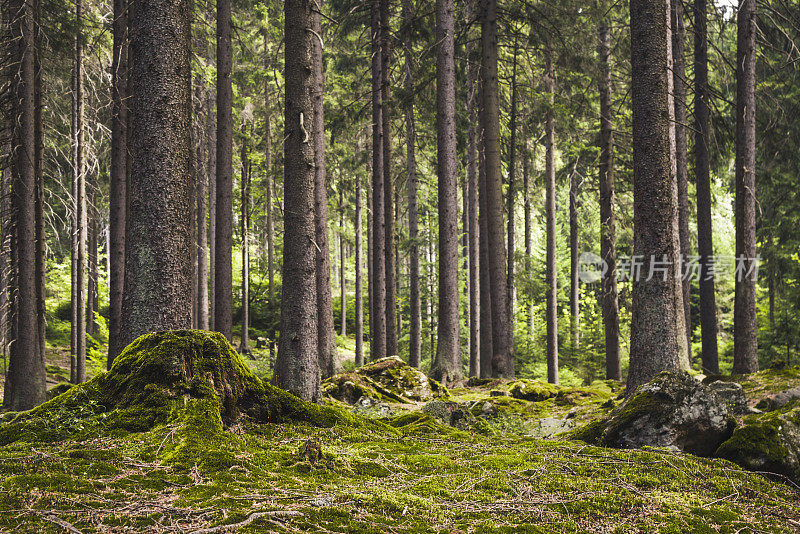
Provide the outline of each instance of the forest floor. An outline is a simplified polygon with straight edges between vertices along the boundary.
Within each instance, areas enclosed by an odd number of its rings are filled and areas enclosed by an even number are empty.
[[[161,424],[141,432],[103,432],[103,419],[90,410],[50,419],[48,433],[77,436],[53,440],[28,439],[0,446],[0,533],[176,532],[181,533],[246,532],[468,533],[534,532],[549,533],[705,532],[718,533],[800,532],[800,492],[788,485],[746,472],[726,461],[677,454],[658,449],[624,451],[601,448],[549,435],[553,420],[573,427],[608,413],[618,401],[619,389],[601,381],[588,388],[561,389],[558,394],[537,402],[511,398],[507,381],[494,381],[479,387],[453,388],[450,400],[479,411],[488,401],[496,411],[488,423],[461,430],[443,424],[410,403],[375,407],[328,429],[303,424],[235,424],[197,446],[179,423]],[[788,386],[800,386],[800,369],[757,374],[744,382],[751,402]],[[192,445],[191,454],[176,462],[176,452]],[[328,401],[335,410],[353,410],[339,403]],[[64,374],[51,367],[52,376]],[[53,366],[65,365],[62,357]]]

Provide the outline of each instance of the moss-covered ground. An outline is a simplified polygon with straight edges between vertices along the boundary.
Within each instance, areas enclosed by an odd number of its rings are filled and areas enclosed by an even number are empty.
[[[118,424],[101,397],[96,403],[75,404],[42,419],[51,427],[0,446],[0,533],[84,532],[293,532],[418,533],[520,532],[563,533],[692,532],[723,533],[800,532],[800,493],[791,487],[744,471],[726,460],[711,460],[657,450],[620,451],[589,446],[579,441],[540,440],[526,436],[530,423],[542,418],[571,418],[583,423],[608,413],[619,400],[620,387],[602,382],[582,389],[559,388],[537,403],[513,397],[514,382],[493,382],[477,387],[451,388],[450,401],[471,405],[474,414],[490,402],[497,412],[489,423],[469,433],[446,427],[409,404],[393,406],[393,416],[368,421],[337,402],[323,409],[327,417],[274,422],[255,416],[227,420],[222,397],[227,393],[216,378],[208,388],[199,383],[195,391],[170,391],[163,405],[170,408],[139,428]],[[257,381],[246,387],[271,396],[270,387]],[[8,414],[0,421],[0,434],[15,425]]]

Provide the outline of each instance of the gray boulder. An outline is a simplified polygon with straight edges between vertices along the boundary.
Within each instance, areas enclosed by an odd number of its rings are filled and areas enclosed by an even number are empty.
[[[470,411],[466,405],[462,405],[457,403],[438,400],[434,400],[422,406],[422,412],[430,415],[447,425],[462,430],[467,430],[476,425],[477,421],[476,417]]]
[[[800,407],[796,406],[788,409],[745,417],[744,424],[734,432],[731,438],[722,444],[716,452],[716,456],[730,460],[749,470],[785,476],[796,483],[800,483]]]
[[[652,381],[640,387],[633,396],[612,411],[599,436],[599,442],[607,446],[618,448],[662,447],[678,452],[685,452],[701,456],[711,456],[721,444],[731,437],[736,424],[731,416],[729,406],[711,389],[686,373],[663,373]]]
[[[709,388],[719,397],[726,402],[734,414],[743,414],[748,412],[748,403],[743,388],[740,384],[733,382],[726,382],[719,381],[709,384]]]
[[[770,397],[763,399],[757,404],[756,408],[763,411],[770,411],[779,410],[795,400],[800,400],[800,388],[796,387],[778,393]]]

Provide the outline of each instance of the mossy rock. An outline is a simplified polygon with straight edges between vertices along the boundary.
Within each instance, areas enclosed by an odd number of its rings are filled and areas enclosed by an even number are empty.
[[[800,483],[800,406],[796,403],[786,409],[770,413],[753,415],[746,417],[743,425],[735,431],[732,437],[721,445],[716,452],[716,456],[732,461],[749,470],[785,476],[797,483]]]
[[[522,379],[514,382],[510,385],[509,392],[512,397],[533,402],[540,402],[557,396],[561,391],[561,387],[551,384],[533,380]]]
[[[404,403],[426,402],[436,398],[449,398],[448,388],[405,363],[400,357],[393,356],[374,361],[350,373],[338,374],[324,381],[322,385],[322,391],[325,396],[353,405],[364,396],[387,402]]]
[[[21,413],[0,429],[0,446],[17,441],[59,441],[77,436],[88,437],[118,432],[142,432],[163,424],[184,423],[195,418],[219,421],[219,426],[229,426],[244,417],[259,423],[282,423],[299,422],[318,427],[330,427],[340,422],[358,426],[361,420],[344,411],[305,402],[290,394],[262,381],[253,374],[223,336],[217,333],[187,330],[156,333],[142,336],[129,345],[115,361],[111,370],[100,374],[88,382],[74,387],[31,411]]]

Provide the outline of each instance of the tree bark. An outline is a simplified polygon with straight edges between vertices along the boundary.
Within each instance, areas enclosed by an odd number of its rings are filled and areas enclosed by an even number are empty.
[[[86,287],[87,262],[86,253],[87,222],[86,211],[86,171],[84,161],[85,154],[84,139],[83,58],[83,37],[82,33],[83,17],[83,8],[81,0],[76,1],[76,12],[77,32],[75,41],[73,111],[75,115],[75,126],[73,142],[73,178],[75,182],[73,186],[75,197],[73,201],[76,237],[75,260],[73,307],[73,316],[76,322],[72,325],[75,342],[73,382],[77,384],[84,382],[86,378]]]
[[[209,275],[208,279],[209,291],[209,330],[215,331],[216,288],[215,284],[216,274],[216,251],[217,233],[216,229],[217,213],[217,159],[216,155],[217,143],[217,114],[211,101],[217,101],[215,92],[209,90],[208,97],[209,120],[208,124],[209,132],[207,141],[208,145],[209,193],[208,191],[209,207]]]
[[[191,125],[190,30],[190,1],[159,0],[148,2],[134,2],[135,15],[131,29],[131,145],[132,165],[129,177],[129,201],[126,234],[126,267],[121,329],[122,344],[126,345],[144,333],[187,328],[191,325],[193,269],[185,252],[192,244],[189,215],[192,202],[191,150],[187,134]]]
[[[627,392],[631,396],[638,387],[662,371],[686,368],[688,363],[679,261],[680,254],[678,200],[674,161],[674,131],[670,125],[674,115],[674,105],[671,96],[672,85],[671,62],[670,7],[666,0],[631,0],[632,58],[633,83],[632,88],[634,167],[634,256],[643,258],[642,275],[633,281],[633,302],[631,332],[630,367]]]
[[[489,249],[488,214],[486,184],[486,169],[483,144],[484,121],[482,110],[479,114],[478,151],[479,216],[479,298],[480,340],[479,344],[480,356],[480,378],[489,378],[493,377],[492,362],[492,357],[494,353],[493,343],[492,322],[493,298],[490,280],[489,259]],[[482,82],[478,81],[478,93],[482,92]]]
[[[345,248],[346,244],[344,237],[345,215],[345,211],[343,193],[343,188],[340,187],[339,194],[340,224],[339,238],[340,258],[340,290],[341,312],[341,336],[346,338],[347,332],[347,303],[346,280],[346,269],[345,262],[346,252]]]
[[[38,341],[40,358],[45,360],[46,338],[46,240],[44,220],[44,184],[43,161],[44,141],[43,134],[42,71],[40,55],[42,37],[40,0],[33,0],[34,8],[34,47],[35,51],[34,60],[34,140],[35,144],[34,159],[34,167],[36,187],[35,196],[35,223],[36,257],[35,267],[37,302],[37,313]]]
[[[249,205],[250,201],[249,194],[251,166],[248,143],[248,129],[246,124],[242,127],[243,133],[241,152],[242,169],[241,182],[241,216],[242,292],[242,320],[239,353],[244,354],[249,354],[249,311],[250,289],[249,284],[250,280],[249,227]]]
[[[718,329],[716,313],[715,281],[710,271],[714,256],[711,203],[710,157],[708,145],[709,141],[709,103],[710,93],[708,82],[707,0],[694,0],[695,35],[694,39],[695,97],[695,161],[697,209],[698,246],[700,269],[700,278],[699,282],[702,355],[704,373],[719,374],[717,341]]]
[[[395,194],[392,170],[391,122],[390,69],[391,52],[390,43],[390,11],[389,0],[380,0],[380,35],[381,57],[381,92],[383,160],[385,237],[384,244],[385,248],[386,336],[386,355],[398,355],[398,332],[397,325],[395,227],[394,198]]]
[[[328,206],[325,152],[325,143],[323,97],[322,33],[320,8],[323,3],[315,2],[312,8],[312,28],[320,38],[314,37],[312,44],[314,77],[313,81],[314,85],[313,102],[314,107],[312,140],[315,152],[315,207],[316,215],[315,226],[317,255],[316,268],[318,328],[318,344],[320,367],[322,378],[333,376],[338,370],[338,362],[332,302],[330,248],[328,228]]]
[[[213,121],[213,109],[210,91],[206,90],[205,109],[206,114],[205,137],[206,147],[205,151],[199,150],[200,154],[206,156],[206,163],[198,158],[197,167],[197,193],[196,197],[197,207],[197,220],[196,224],[198,257],[197,262],[197,327],[202,330],[209,330],[209,326],[208,245],[208,188],[210,180],[213,176],[212,168],[208,163],[212,155],[207,153],[211,148],[211,140],[214,128]]]
[[[736,150],[736,256],[739,269],[743,269],[736,278],[734,313],[734,359],[733,372],[737,374],[753,373],[759,371],[757,331],[758,327],[756,292],[756,269],[748,273],[755,266],[756,250],[756,102],[755,94],[756,76],[756,0],[740,0],[738,13],[737,52],[737,103]]]
[[[439,236],[439,286],[438,299],[439,303],[437,352],[430,373],[433,378],[443,383],[459,380],[463,375],[460,348],[459,321],[459,275],[458,197],[455,124],[454,8],[453,0],[436,0],[437,83],[437,157]]]
[[[233,185],[232,158],[233,145],[232,136],[232,85],[231,0],[218,0],[217,5],[217,138],[216,161],[216,212],[214,274],[214,328],[232,342],[232,313],[233,299],[232,276],[232,235],[233,231],[232,208]]]
[[[482,73],[483,87],[482,91],[483,136],[486,182],[486,194],[489,270],[492,299],[492,333],[493,337],[492,376],[510,378],[515,375],[513,348],[507,302],[506,250],[504,241],[502,183],[500,153],[498,72],[497,13],[497,0],[483,0],[484,4],[482,22]]]
[[[570,188],[569,192],[570,198],[569,214],[570,218],[570,261],[571,265],[570,282],[570,296],[571,338],[573,357],[577,356],[577,352],[580,347],[580,295],[579,262],[579,239],[578,216],[578,204],[579,186],[577,172],[577,168],[579,161],[577,157],[570,178]]]
[[[687,114],[687,84],[685,63],[685,30],[683,4],[683,0],[671,0],[673,66],[676,160],[679,212],[679,229],[682,272],[690,255],[689,205],[688,192]],[[682,289],[684,309],[684,319],[688,346],[691,347],[691,278],[685,275],[682,279]]]
[[[508,174],[507,207],[508,214],[507,229],[508,256],[507,261],[507,296],[508,314],[511,332],[513,333],[514,313],[516,298],[515,291],[515,209],[517,154],[517,78],[518,56],[518,44],[515,36],[513,51],[513,60],[511,86],[510,133],[510,140]]]
[[[363,321],[363,243],[362,216],[362,187],[361,176],[356,177],[355,206],[355,313],[355,334],[356,338],[355,351],[355,363],[357,367],[364,364],[364,355],[363,340],[364,336]]]
[[[475,46],[471,43],[468,48],[467,71],[467,109],[469,120],[467,136],[467,228],[469,279],[469,315],[470,355],[469,376],[481,377],[481,289],[479,257],[480,253],[480,228],[478,214],[478,129],[477,123],[478,109],[478,69],[472,62]],[[467,20],[472,20],[474,2],[470,0],[467,4]]]
[[[35,62],[34,12],[32,3],[14,0],[10,5],[12,35],[17,40],[12,52],[18,71],[12,80],[11,95],[16,105],[17,119],[13,127],[13,138],[11,203],[14,220],[12,226],[12,248],[13,282],[11,290],[12,304],[11,353],[4,395],[4,408],[13,411],[21,411],[31,409],[45,400],[46,376],[44,359],[40,349],[37,307],[37,282],[35,270],[36,256],[36,175]]]
[[[616,227],[615,202],[615,174],[611,66],[610,62],[611,44],[609,27],[606,22],[601,22],[599,31],[600,89],[601,102],[600,125],[600,155],[599,178],[601,230],[601,256],[607,267],[606,273],[602,280],[602,307],[605,339],[606,361],[606,379],[622,381],[621,361],[619,349],[619,307],[617,277]]]
[[[545,90],[548,96],[549,105],[546,114],[546,164],[545,175],[546,197],[546,306],[547,352],[548,382],[558,385],[559,379],[559,364],[557,314],[558,308],[557,296],[556,235],[556,193],[555,170],[555,141],[554,100],[555,84],[551,50],[548,45],[545,52]]]
[[[281,310],[281,332],[275,372],[275,384],[306,401],[320,401],[319,339],[317,330],[319,325],[316,270],[317,264],[315,190],[315,159],[316,155],[314,135],[315,114],[314,43],[316,37],[307,29],[312,28],[314,14],[312,1],[306,0],[287,0],[284,5],[285,13],[285,38],[293,53],[286,55],[285,70],[285,148],[284,165],[285,187],[285,220],[282,305]]]
[[[375,360],[387,356],[387,300],[386,229],[384,187],[383,126],[381,97],[382,91],[382,77],[381,26],[379,2],[372,2],[371,24],[372,40],[372,126],[373,130],[372,185],[372,260],[373,264],[371,286],[372,306],[370,315],[371,319],[371,359]]]

